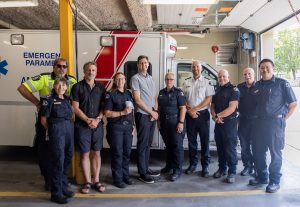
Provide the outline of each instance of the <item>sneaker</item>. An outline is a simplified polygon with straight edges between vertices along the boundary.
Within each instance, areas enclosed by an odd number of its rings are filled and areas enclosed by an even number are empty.
[[[234,183],[235,181],[235,174],[229,173],[228,176],[227,176],[225,181],[228,183]]]
[[[269,193],[273,193],[277,192],[280,188],[280,185],[279,184],[272,183],[268,184],[268,186],[266,188],[266,192]]]
[[[250,179],[249,181],[249,185],[254,186],[259,186],[264,184],[268,184],[268,180],[261,180],[257,178],[253,179]]]
[[[147,171],[147,175],[154,177],[156,177],[160,176],[160,173],[152,170],[149,168]]]
[[[226,175],[227,174],[226,171],[225,171],[218,169],[213,175],[214,178],[219,178]]]
[[[138,179],[143,182],[149,184],[155,183],[154,182],[154,180],[150,175],[146,174],[141,174],[139,178]]]

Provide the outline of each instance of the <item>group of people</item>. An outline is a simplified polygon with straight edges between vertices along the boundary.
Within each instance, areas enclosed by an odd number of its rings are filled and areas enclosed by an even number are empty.
[[[116,187],[123,188],[133,184],[129,174],[129,163],[132,145],[133,133],[136,127],[137,137],[137,165],[140,181],[147,183],[153,183],[160,173],[169,173],[169,181],[175,181],[181,176],[184,157],[183,142],[186,133],[188,138],[189,148],[189,167],[185,170],[185,174],[192,174],[196,169],[199,160],[197,138],[199,134],[201,146],[201,153],[202,177],[209,177],[210,152],[209,141],[210,115],[215,122],[215,138],[217,146],[219,168],[213,175],[214,179],[227,175],[226,182],[231,183],[235,182],[236,167],[238,162],[236,149],[238,136],[240,139],[244,169],[240,174],[245,175],[255,173],[255,178],[249,181],[250,185],[268,184],[266,192],[275,192],[279,189],[280,173],[282,158],[281,151],[284,145],[284,138],[285,120],[293,113],[297,104],[295,96],[288,82],[274,76],[274,63],[268,59],[262,60],[259,66],[262,79],[255,83],[253,69],[247,67],[244,71],[245,82],[240,84],[236,87],[230,83],[228,71],[222,69],[218,73],[219,86],[216,91],[210,81],[201,75],[202,69],[201,62],[193,60],[192,67],[193,77],[186,79],[182,89],[175,87],[174,73],[166,73],[165,78],[165,87],[157,93],[156,87],[152,76],[148,74],[149,60],[147,56],[142,55],[137,58],[138,73],[131,78],[130,83],[131,90],[126,89],[126,78],[122,72],[117,72],[113,77],[113,83],[111,89],[107,92],[101,84],[95,81],[97,73],[97,65],[93,62],[88,62],[83,66],[84,78],[77,83],[74,77],[67,75],[68,64],[64,58],[55,59],[52,73],[43,73],[28,80],[19,86],[18,90],[24,97],[37,106],[38,112],[38,119],[36,125],[36,138],[39,155],[39,165],[45,180],[45,187],[51,190],[51,201],[58,203],[67,203],[69,198],[74,196],[73,192],[68,190],[67,172],[72,159],[74,140],[76,149],[81,153],[81,161],[85,182],[81,189],[81,193],[89,193],[91,188],[101,192],[105,192],[105,185],[99,181],[101,165],[101,152],[103,140],[103,116],[107,117],[107,140],[110,147],[113,183]],[[149,168],[150,149],[154,134],[156,123],[166,147],[166,165],[159,173]],[[266,161],[266,153],[269,148],[271,156],[271,163],[268,171]],[[32,94],[39,91],[40,100]],[[75,112],[75,122],[73,125],[72,116]]]

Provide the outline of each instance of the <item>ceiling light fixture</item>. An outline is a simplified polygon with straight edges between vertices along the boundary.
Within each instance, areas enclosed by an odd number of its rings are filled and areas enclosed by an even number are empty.
[[[0,8],[13,7],[27,7],[38,6],[38,0],[0,0]]]
[[[206,4],[217,4],[219,0],[141,0],[139,1],[143,4],[199,4],[197,5]]]

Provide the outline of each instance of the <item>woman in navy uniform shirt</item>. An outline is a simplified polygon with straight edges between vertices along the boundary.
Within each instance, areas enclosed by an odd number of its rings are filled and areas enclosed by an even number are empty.
[[[119,72],[114,75],[113,81],[114,80],[111,91],[106,95],[105,102],[104,112],[108,122],[107,127],[107,140],[110,146],[112,158],[111,163],[111,167],[114,185],[119,188],[125,188],[126,184],[131,185],[133,184],[129,176],[129,163],[131,151],[132,144],[133,118],[133,101],[132,97],[131,92],[126,89],[126,82],[124,74],[121,72]]]
[[[42,105],[41,112],[41,122],[47,131],[49,136],[50,154],[52,167],[51,174],[51,201],[61,204],[67,203],[69,198],[74,196],[73,192],[68,190],[68,182],[67,178],[68,168],[70,164],[72,159],[73,151],[74,130],[72,120],[72,114],[73,114],[69,98],[64,95],[66,91],[68,86],[68,81],[63,77],[59,77],[54,82],[54,86],[52,94],[48,99],[44,100]]]
[[[167,158],[166,165],[161,171],[162,173],[166,173],[173,170],[172,174],[169,176],[170,181],[175,181],[180,177],[182,169],[182,165],[184,157],[183,145],[183,141],[185,133],[184,127],[185,113],[186,115],[185,97],[181,89],[174,87],[174,73],[167,73],[165,76],[166,87],[159,92],[158,100],[159,122],[158,127],[159,125],[160,132],[165,143],[166,147]]]

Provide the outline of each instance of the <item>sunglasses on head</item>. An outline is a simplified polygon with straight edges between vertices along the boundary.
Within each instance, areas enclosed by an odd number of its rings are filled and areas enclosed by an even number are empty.
[[[62,68],[66,69],[68,66],[67,65],[63,65],[57,64],[56,67],[58,68]]]

